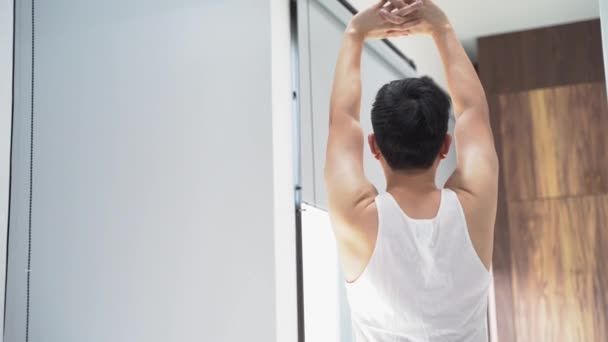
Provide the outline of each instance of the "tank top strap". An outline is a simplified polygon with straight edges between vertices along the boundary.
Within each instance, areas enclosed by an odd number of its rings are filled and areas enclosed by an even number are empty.
[[[468,234],[468,230],[463,208],[457,195],[453,190],[446,188],[442,189],[442,204],[440,210],[438,214],[438,219],[441,224],[463,228],[465,232],[460,231],[454,232],[460,234],[464,233]]]
[[[379,225],[386,224],[393,225],[396,223],[405,223],[405,218],[401,209],[391,194],[387,192],[379,193],[375,199],[378,212],[378,217]]]
[[[440,238],[443,242],[441,248],[454,248],[459,250],[462,254],[462,258],[468,260],[479,271],[478,275],[485,278],[490,274],[477,254],[471,238],[464,210],[459,198],[455,191],[447,188],[443,190],[445,197],[445,204],[440,217],[440,224],[445,227],[449,227],[451,229],[444,229]]]

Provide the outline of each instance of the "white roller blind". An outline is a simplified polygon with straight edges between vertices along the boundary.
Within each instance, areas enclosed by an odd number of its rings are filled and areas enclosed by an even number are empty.
[[[190,1],[58,0],[36,2],[35,15],[34,112],[29,309],[26,301],[30,154],[31,1],[18,1],[19,99],[15,115],[14,176],[12,199],[6,341],[25,341],[26,331],[31,342],[275,341],[275,290],[271,68],[271,25],[269,1]]]
[[[11,129],[12,123],[12,93],[13,71],[13,0],[0,0],[0,290],[4,290],[6,270],[6,255],[9,201],[10,163]],[[4,323],[4,309],[0,313],[0,331],[3,331]],[[0,308],[4,308],[4,296],[0,300]]]

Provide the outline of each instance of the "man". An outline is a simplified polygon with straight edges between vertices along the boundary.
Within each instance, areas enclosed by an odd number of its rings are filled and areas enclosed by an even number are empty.
[[[330,215],[347,284],[355,341],[487,341],[486,314],[497,200],[498,164],[484,91],[473,67],[444,13],[432,0],[380,1],[353,17],[344,35],[336,68],[330,108],[330,124],[325,173]],[[456,119],[455,136],[457,167],[444,189],[436,189],[435,176],[439,163],[447,155],[452,137],[447,133],[450,99],[433,81],[425,77],[390,82],[379,90],[372,111],[373,134],[368,137],[369,147],[385,172],[387,190],[380,194],[364,176],[363,167],[364,138],[359,119],[361,89],[360,64],[364,40],[424,33],[432,37],[442,57]]]

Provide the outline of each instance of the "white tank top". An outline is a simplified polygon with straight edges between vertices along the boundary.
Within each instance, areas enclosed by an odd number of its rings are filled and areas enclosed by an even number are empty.
[[[353,334],[356,342],[444,342],[453,341],[488,342],[486,316],[490,274],[480,260],[471,242],[463,210],[455,193],[448,189],[443,189],[438,213],[435,218],[425,220],[408,218],[390,193],[379,194],[375,199],[379,220],[376,244],[368,265],[356,281],[346,284],[351,311]]]

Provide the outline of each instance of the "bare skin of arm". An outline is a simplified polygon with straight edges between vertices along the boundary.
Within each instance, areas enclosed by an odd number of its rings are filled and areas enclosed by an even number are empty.
[[[417,19],[405,20],[395,23],[391,23],[380,16],[379,12],[387,1],[378,1],[371,7],[358,13],[351,21],[344,34],[337,62],[330,104],[329,132],[325,168],[325,179],[328,196],[329,212],[341,257],[342,265],[347,279],[355,278],[360,272],[361,266],[369,256],[369,242],[377,231],[377,213],[374,203],[377,191],[364,175],[363,162],[364,145],[365,139],[360,123],[361,77],[361,59],[363,46],[366,39],[382,38],[402,35],[410,28],[421,22]],[[400,14],[406,15],[418,9],[422,3],[416,3],[400,9]]]
[[[423,7],[411,16],[422,19],[422,23],[410,29],[409,34],[431,34],[441,56],[456,117],[455,138],[457,157],[457,166],[455,171],[445,186],[456,192],[463,206],[472,241],[478,254],[485,266],[489,269],[492,261],[494,227],[496,214],[499,165],[490,124],[488,106],[484,90],[473,66],[446,16],[432,0],[423,0]],[[382,11],[381,15],[394,23],[408,18],[399,18],[393,13]],[[398,0],[392,0],[390,9],[399,8]]]
[[[497,206],[498,180],[499,166],[489,119],[489,111],[484,92],[476,73],[453,30],[449,29],[436,33],[433,37],[440,52],[444,64],[456,115],[455,138],[457,157],[457,167],[454,173],[447,181],[446,186],[456,192],[463,206],[468,225],[471,238],[478,254],[485,266],[489,269],[492,261],[494,229]]]

